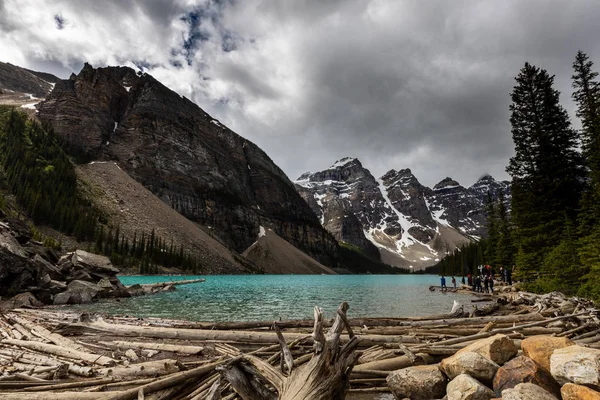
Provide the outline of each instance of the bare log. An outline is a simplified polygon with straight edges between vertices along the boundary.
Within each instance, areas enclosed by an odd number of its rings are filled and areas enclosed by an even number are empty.
[[[46,353],[77,360],[82,360],[91,364],[96,364],[104,366],[116,365],[116,361],[108,357],[90,353],[83,352],[55,345],[45,343],[30,341],[25,341],[13,339],[4,339],[0,343],[7,344],[30,349]]]
[[[200,346],[178,345],[157,343],[141,342],[118,341],[108,342],[102,341],[98,343],[108,346],[117,346],[121,348],[126,348],[149,349],[154,350],[171,352],[183,354],[194,355],[200,354],[204,349],[204,348]]]

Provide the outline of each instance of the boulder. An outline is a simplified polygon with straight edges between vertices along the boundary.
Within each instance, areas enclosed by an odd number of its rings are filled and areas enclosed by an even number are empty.
[[[42,257],[38,254],[35,254],[32,259],[32,261],[36,267],[38,274],[38,276],[42,275],[47,274],[53,279],[59,280],[63,278],[61,271],[47,260]]]
[[[447,386],[447,400],[491,400],[494,396],[494,392],[474,378],[466,374],[460,374],[451,381]]]
[[[529,357],[520,356],[511,360],[498,369],[493,381],[493,389],[497,396],[501,395],[505,389],[509,389],[514,387],[521,383],[532,383],[541,387],[557,396],[560,396],[560,386],[550,374],[538,364]]]
[[[566,337],[556,337],[544,335],[539,335],[526,338],[521,343],[521,348],[524,355],[532,359],[543,368],[550,373],[550,357],[555,350],[576,344]]]
[[[10,233],[16,240],[20,245],[25,244],[30,241],[32,237],[32,233],[27,221],[16,218],[6,218],[5,221],[5,225],[9,227]]]
[[[36,267],[23,250],[21,246],[12,235],[6,224],[0,223],[0,296],[10,297],[18,293],[24,288],[34,286],[37,280],[37,274]]]
[[[46,247],[41,243],[33,241],[30,241],[23,246],[24,251],[28,254],[29,258],[33,258],[37,255],[46,261],[53,265],[54,265],[58,262],[59,258],[57,251],[51,248]]]
[[[119,270],[115,268],[107,257],[91,253],[81,250],[76,250],[71,257],[71,261],[76,268],[85,269],[89,273],[103,275],[100,277],[107,277],[118,274]]]
[[[67,282],[76,281],[76,280],[80,281],[84,281],[93,282],[95,281],[90,274],[86,271],[82,269],[73,269],[65,278],[66,283]]]
[[[26,293],[21,293],[3,302],[1,309],[2,308],[20,308],[27,307],[25,308],[35,307],[39,307],[43,305],[31,292],[24,292]]]
[[[71,293],[67,291],[59,293],[54,297],[53,305],[64,305],[69,303],[71,297]]]
[[[558,398],[550,393],[544,389],[534,384],[530,383],[522,383],[517,385],[513,388],[504,390],[502,393],[502,400],[558,400]]]
[[[479,340],[477,342],[473,343],[458,351],[458,353],[465,352],[474,352],[479,354],[499,365],[501,365],[516,355],[518,351],[514,343],[508,336],[502,334],[498,334],[488,338]]]
[[[551,356],[550,361],[551,373],[554,378],[562,385],[570,382],[583,385],[592,386],[596,388],[600,388],[600,350],[575,345],[555,350]]]
[[[136,285],[129,286],[127,289],[131,296],[140,296],[145,294],[146,293],[144,289],[144,287],[139,284],[134,284]]]
[[[491,385],[494,377],[499,367],[499,365],[480,354],[470,351],[465,352],[459,352],[456,354],[443,360],[440,364],[442,371],[447,375],[449,379],[453,379],[462,374],[467,374],[486,384]]]
[[[86,292],[90,294],[91,298],[94,298],[98,292],[102,290],[97,284],[90,282],[83,281],[79,280],[74,280],[68,284],[68,290],[74,292]]]
[[[585,386],[573,384],[574,383],[566,383],[561,389],[562,400],[600,400],[600,392],[591,389]]]
[[[102,289],[106,290],[110,290],[114,289],[114,286],[113,286],[108,278],[102,278],[101,280],[97,282],[97,285]]]
[[[427,400],[441,398],[445,395],[446,387],[446,378],[440,369],[438,365],[425,365],[421,366],[414,366],[394,371],[389,374],[387,378],[387,383],[389,388],[396,398],[401,399],[407,398],[411,400]]]
[[[56,294],[64,291],[68,289],[66,283],[60,281],[52,280],[51,280],[46,287],[46,289],[50,291],[52,294]]]

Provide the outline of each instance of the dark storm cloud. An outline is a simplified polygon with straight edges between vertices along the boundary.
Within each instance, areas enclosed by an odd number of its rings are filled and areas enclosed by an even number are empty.
[[[468,186],[484,173],[506,179],[504,169],[513,152],[508,107],[515,76],[526,60],[556,75],[556,88],[562,92],[561,102],[574,115],[570,92],[571,65],[578,48],[588,53],[600,70],[600,2],[547,0],[458,0],[454,1],[344,0],[284,0],[272,2],[257,0],[157,0],[44,2],[43,6],[32,0],[0,0],[0,45],[7,50],[4,61],[76,69],[85,59],[96,65],[119,63],[141,66],[180,93],[196,101],[203,108],[242,135],[259,144],[293,179],[305,171],[325,168],[343,156],[356,156],[378,177],[390,169],[410,168],[423,183],[432,185],[448,175]],[[45,28],[44,19],[57,14],[63,22]]]

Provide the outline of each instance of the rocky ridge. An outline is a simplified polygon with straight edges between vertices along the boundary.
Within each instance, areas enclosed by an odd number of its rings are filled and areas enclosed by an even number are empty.
[[[356,158],[345,158],[336,162],[328,169],[314,173],[305,173],[295,181],[296,188],[320,219],[322,224],[337,240],[357,246],[370,256],[396,266],[420,268],[433,264],[460,245],[486,235],[486,221],[485,202],[488,190],[495,199],[502,193],[509,202],[509,183],[497,181],[488,175],[483,176],[472,187],[466,188],[450,178],[446,178],[432,188],[422,185],[409,169],[391,170],[377,180]]]
[[[230,248],[240,253],[252,245],[259,232],[259,226],[270,228],[284,239],[325,265],[336,267],[338,262],[338,245],[334,238],[322,227],[312,211],[299,195],[287,177],[260,148],[230,130],[187,99],[170,90],[149,75],[124,67],[93,68],[87,63],[80,73],[58,83],[44,101],[38,105],[40,120],[49,124],[63,140],[70,153],[81,162],[100,161],[115,161],[128,174],[188,219],[207,227]]]

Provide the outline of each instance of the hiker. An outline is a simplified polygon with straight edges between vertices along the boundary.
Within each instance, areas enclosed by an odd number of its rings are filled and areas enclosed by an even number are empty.
[[[481,278],[478,274],[475,279],[475,291],[476,293],[480,293],[482,291],[481,286]]]
[[[506,282],[508,285],[512,285],[512,273],[510,268],[506,268],[505,270],[505,274]]]
[[[468,273],[467,279],[468,285],[474,288],[473,278],[470,273],[469,275]]]
[[[462,285],[465,285],[466,281],[465,282],[465,278],[466,277],[462,276],[462,280],[461,281]]]
[[[483,279],[485,293],[489,293],[489,286],[488,277],[486,274]]]
[[[456,289],[457,285],[456,287],[456,280],[454,276],[453,275],[451,281],[452,283],[454,288]]]
[[[499,270],[500,276],[502,282],[505,282],[505,271],[503,267],[501,266]]]
[[[446,280],[444,276],[441,276],[441,289],[444,290],[444,287],[447,291]]]
[[[493,275],[489,277],[489,286],[491,294],[495,293],[494,292],[493,287],[494,289],[494,279]]]

